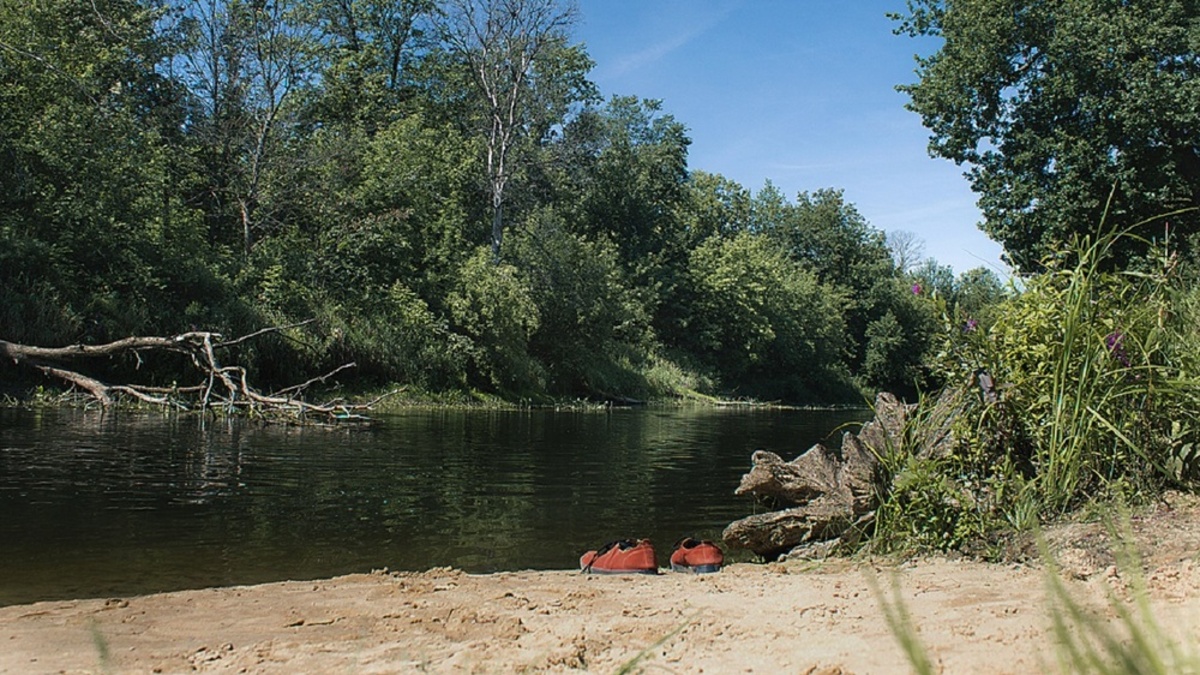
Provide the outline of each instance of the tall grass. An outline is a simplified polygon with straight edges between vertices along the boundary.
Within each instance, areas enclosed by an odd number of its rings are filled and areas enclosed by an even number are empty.
[[[1167,484],[1192,484],[1200,473],[1200,348],[1195,323],[1200,317],[1200,290],[1185,282],[1173,256],[1163,253],[1137,270],[1111,271],[1110,252],[1126,232],[1116,232],[1081,242],[1049,262],[1045,272],[1026,281],[1023,289],[994,309],[990,326],[965,331],[963,318],[945,309],[946,330],[935,368],[947,388],[941,394],[922,397],[901,442],[883,464],[889,480],[881,500],[876,540],[886,548],[980,548],[995,552],[1004,531],[1029,528],[1044,520],[1056,518],[1098,497],[1150,497]],[[930,454],[924,441],[943,421],[935,411],[950,396],[961,396],[952,425],[953,445],[949,452]],[[995,385],[988,390],[980,386],[982,373]]]
[[[1113,354],[1104,352],[1105,335],[1124,335],[1103,316],[1127,314],[1115,281],[1102,274],[1099,267],[1116,237],[1107,237],[1079,251],[1079,261],[1073,269],[1051,272],[1052,277],[1034,288],[1032,298],[1058,299],[1059,342],[1047,344],[1046,362],[1050,367],[1048,374],[1036,370],[1025,379],[1022,397],[1031,403],[1030,411],[1045,410],[1045,423],[1035,426],[1035,463],[1040,491],[1045,509],[1062,512],[1073,503],[1092,461],[1104,452],[1105,439],[1097,437],[1096,423],[1110,415],[1122,416],[1112,404],[1120,398],[1120,378],[1113,377]]]

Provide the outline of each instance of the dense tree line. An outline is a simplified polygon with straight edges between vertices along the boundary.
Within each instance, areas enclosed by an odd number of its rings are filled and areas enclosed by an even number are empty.
[[[265,381],[281,381],[354,360],[365,383],[403,382],[432,390],[475,389],[507,395],[653,396],[687,391],[801,400],[857,400],[862,387],[912,387],[919,379],[938,311],[893,259],[887,243],[835,189],[787,197],[769,184],[755,193],[721,176],[688,170],[688,129],[651,99],[602,95],[588,78],[592,62],[570,35],[575,9],[552,0],[42,0],[0,3],[0,339],[51,346],[202,328],[234,334],[317,319],[246,348],[240,356]],[[963,285],[999,295],[994,278],[984,274],[942,283],[947,294]]]

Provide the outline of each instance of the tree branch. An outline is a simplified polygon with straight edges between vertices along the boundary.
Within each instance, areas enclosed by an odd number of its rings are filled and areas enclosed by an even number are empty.
[[[364,419],[351,412],[365,410],[395,391],[365,404],[330,403],[316,404],[305,401],[300,395],[311,385],[327,382],[337,374],[354,367],[354,363],[344,364],[327,373],[268,395],[262,394],[250,385],[247,370],[239,365],[222,365],[215,351],[270,333],[276,333],[312,323],[312,319],[287,325],[268,327],[228,341],[222,341],[220,334],[206,331],[193,331],[171,336],[134,336],[99,345],[76,344],[63,347],[46,347],[14,343],[0,340],[0,356],[8,358],[18,365],[25,365],[86,392],[106,409],[115,404],[114,395],[124,395],[144,403],[180,410],[242,412],[260,417],[320,415],[332,419]],[[142,351],[161,351],[185,354],[198,372],[201,382],[169,387],[124,383],[110,384],[61,365],[66,362],[134,354],[141,361]]]

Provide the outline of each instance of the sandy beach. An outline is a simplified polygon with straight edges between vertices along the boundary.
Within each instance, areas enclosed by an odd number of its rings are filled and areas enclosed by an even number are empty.
[[[594,576],[571,571],[526,571],[474,576],[449,568],[415,573],[372,572],[328,579],[185,591],[134,597],[55,601],[0,608],[0,673],[409,673],[615,672],[632,663],[632,673],[905,673],[910,667],[887,624],[873,581],[890,597],[894,582],[934,663],[945,673],[1026,673],[1056,670],[1044,565],[1034,560],[999,565],[943,557],[912,561],[836,560],[732,565],[712,575]],[[1134,533],[1144,557],[1144,578],[1155,620],[1171,638],[1191,645],[1200,641],[1200,507],[1194,497],[1176,496],[1133,519]],[[1126,595],[1135,575],[1115,565],[1104,528],[1094,523],[1054,527],[1048,535],[1072,594],[1108,621],[1115,619],[1107,598]]]

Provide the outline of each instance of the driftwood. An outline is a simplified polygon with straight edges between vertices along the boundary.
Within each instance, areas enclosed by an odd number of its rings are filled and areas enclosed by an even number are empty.
[[[216,354],[220,351],[267,333],[280,332],[307,324],[312,320],[289,325],[268,328],[231,340],[223,340],[219,332],[193,331],[167,337],[136,336],[98,345],[79,344],[62,347],[45,347],[19,344],[0,340],[0,357],[34,368],[49,376],[84,391],[105,409],[114,405],[116,396],[125,395],[152,405],[182,410],[239,412],[259,416],[277,416],[283,412],[295,418],[312,415],[336,419],[362,418],[357,412],[369,409],[380,400],[393,392],[366,403],[352,404],[339,400],[311,404],[303,399],[303,392],[313,384],[322,383],[342,371],[355,367],[355,363],[347,363],[323,375],[269,394],[259,392],[249,384],[246,369],[236,365],[223,365]],[[198,371],[198,382],[185,386],[163,387],[128,383],[110,384],[75,370],[64,367],[64,363],[131,354],[140,361],[145,352],[173,352],[187,356]]]
[[[882,478],[880,459],[899,444],[910,408],[890,394],[882,393],[876,399],[875,418],[856,433],[844,433],[839,451],[817,444],[793,460],[786,462],[777,454],[762,450],[752,453],[753,468],[742,479],[735,494],[751,494],[785,507],[773,512],[753,515],[729,524],[722,537],[728,546],[746,548],[766,558],[774,558],[800,547],[826,550],[839,543],[856,539],[872,521]]]

